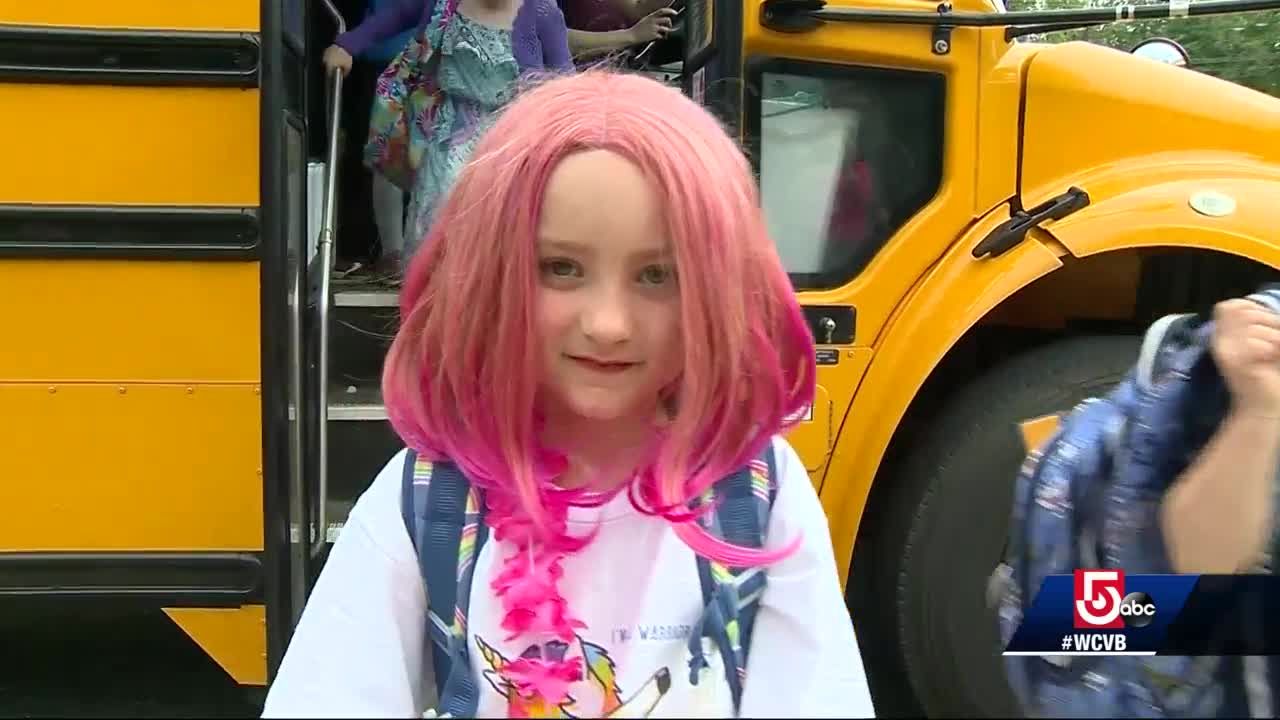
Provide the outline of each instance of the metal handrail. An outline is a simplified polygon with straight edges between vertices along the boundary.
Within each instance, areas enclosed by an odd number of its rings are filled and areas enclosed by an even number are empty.
[[[329,117],[324,204],[322,208],[321,227],[317,243],[317,254],[322,275],[319,279],[319,296],[317,300],[318,341],[317,376],[318,411],[320,415],[316,437],[318,461],[317,466],[318,490],[316,543],[313,552],[325,546],[328,536],[327,506],[328,502],[328,400],[329,358],[329,317],[331,306],[331,278],[334,267],[334,239],[337,192],[337,170],[339,159],[339,135],[341,116],[341,96],[344,78],[341,69],[331,72],[332,94],[332,107]],[[346,32],[346,22],[331,0],[320,0],[337,26],[338,35]]]

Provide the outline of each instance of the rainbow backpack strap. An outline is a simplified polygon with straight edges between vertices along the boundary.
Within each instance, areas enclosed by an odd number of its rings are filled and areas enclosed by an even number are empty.
[[[420,458],[410,449],[406,456],[402,484],[402,514],[406,528],[417,554],[420,571],[427,590],[429,608],[426,639],[432,651],[432,669],[435,680],[438,717],[474,717],[478,708],[479,689],[471,671],[466,630],[472,575],[475,560],[489,535],[483,520],[484,503],[480,492],[472,486],[457,466],[449,462],[434,462]]]
[[[755,618],[766,583],[766,573],[760,568],[732,569],[698,555],[697,564],[702,591],[704,611],[689,636],[690,682],[696,685],[708,663],[703,650],[703,637],[708,638],[719,651],[734,703],[735,713],[739,711],[746,674],[747,661]],[[718,503],[717,510],[704,516],[703,525],[709,532],[730,543],[753,548],[763,547],[777,488],[774,450],[771,442],[760,456],[738,471],[718,481],[703,498],[704,502]]]

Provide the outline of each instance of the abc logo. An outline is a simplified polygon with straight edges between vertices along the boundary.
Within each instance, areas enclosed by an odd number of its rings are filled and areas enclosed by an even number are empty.
[[[1154,619],[1156,612],[1156,607],[1147,593],[1138,591],[1126,594],[1119,606],[1119,614],[1127,627],[1139,628],[1148,626]]]

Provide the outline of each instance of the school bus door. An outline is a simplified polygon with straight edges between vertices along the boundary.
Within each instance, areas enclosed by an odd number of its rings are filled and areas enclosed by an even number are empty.
[[[757,169],[766,217],[817,338],[819,397],[827,402],[825,425],[801,425],[792,438],[820,488],[825,506],[832,509],[851,487],[868,487],[874,476],[855,476],[847,461],[867,434],[891,429],[876,421],[879,389],[861,385],[895,309],[973,217],[972,181],[957,170],[974,167],[971,157],[976,101],[976,40],[956,33],[946,53],[938,53],[930,27],[826,21],[808,32],[782,32],[764,27],[761,2],[748,2],[741,23],[736,69],[741,79],[740,129],[745,146]],[[878,0],[858,4],[869,9],[933,9],[934,5],[913,0]],[[830,519],[837,549],[854,532],[859,518],[834,516]]]

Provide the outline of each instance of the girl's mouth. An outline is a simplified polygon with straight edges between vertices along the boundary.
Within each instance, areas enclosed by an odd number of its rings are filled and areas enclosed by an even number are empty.
[[[568,357],[576,364],[587,369],[600,373],[615,374],[622,373],[640,364],[635,362],[615,361],[603,361],[588,357],[582,356],[569,355]]]

